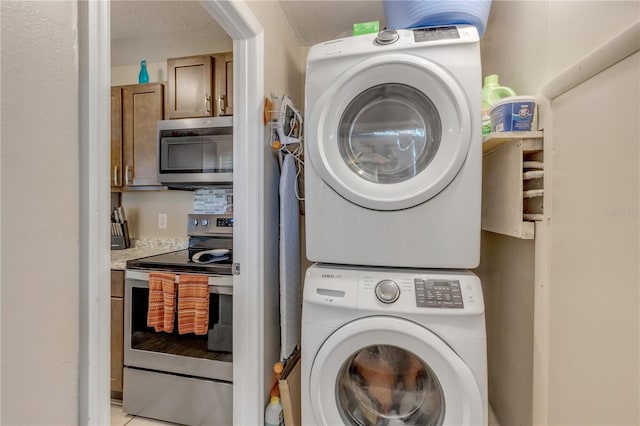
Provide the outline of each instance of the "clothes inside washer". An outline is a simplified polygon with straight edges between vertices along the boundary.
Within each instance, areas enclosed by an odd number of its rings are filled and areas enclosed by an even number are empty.
[[[435,426],[441,425],[444,419],[444,401],[441,387],[432,370],[412,353],[398,347],[387,345],[375,345],[361,349],[344,363],[339,375],[337,390],[341,415],[348,425],[374,426],[412,425]]]

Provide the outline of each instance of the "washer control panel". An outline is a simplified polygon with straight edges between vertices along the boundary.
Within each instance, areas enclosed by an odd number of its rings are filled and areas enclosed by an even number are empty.
[[[397,31],[393,29],[386,29],[379,32],[375,40],[376,44],[385,45],[395,43],[399,39],[399,35]]]
[[[400,294],[400,289],[397,283],[391,280],[386,279],[377,283],[375,290],[376,297],[383,303],[393,303],[399,298]]]
[[[416,306],[420,307],[437,308],[445,308],[464,309],[464,304],[459,280],[433,279],[428,279],[416,278],[414,281],[416,302]]]
[[[484,313],[484,306],[481,283],[478,277],[469,271],[451,270],[429,270],[346,266],[336,267],[324,264],[315,264],[307,269],[303,296],[307,307],[316,305],[331,306],[336,309],[354,310],[363,312],[388,314],[395,313],[423,315],[475,315]]]

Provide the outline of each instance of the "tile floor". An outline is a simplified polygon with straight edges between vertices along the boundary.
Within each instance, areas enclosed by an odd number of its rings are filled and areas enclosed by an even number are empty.
[[[142,417],[133,416],[123,413],[121,404],[113,403],[111,405],[111,426],[163,426],[179,426],[172,423],[170,423]],[[490,426],[499,426],[499,425],[492,408],[490,406],[488,424]]]
[[[117,403],[112,403],[110,412],[111,416],[111,426],[179,426],[172,423],[170,423],[152,419],[125,414],[122,409],[122,405]]]

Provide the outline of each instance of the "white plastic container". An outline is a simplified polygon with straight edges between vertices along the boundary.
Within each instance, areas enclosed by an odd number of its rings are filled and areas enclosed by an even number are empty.
[[[482,36],[486,27],[492,0],[383,0],[383,4],[385,19],[388,28],[395,29],[401,29],[462,24],[470,24],[476,27],[480,36]]]
[[[531,131],[536,103],[535,97],[529,96],[513,96],[503,98],[491,106],[490,112],[491,128],[492,132]]]
[[[264,426],[284,426],[284,419],[282,406],[280,402],[280,398],[274,395],[271,399],[265,410],[265,419]]]

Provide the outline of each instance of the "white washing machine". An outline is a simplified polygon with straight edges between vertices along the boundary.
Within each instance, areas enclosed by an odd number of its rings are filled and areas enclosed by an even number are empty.
[[[370,425],[374,426],[391,425],[451,426],[488,425],[486,342],[483,298],[480,280],[469,271],[422,270],[339,267],[315,264],[307,270],[304,290],[302,324],[302,424],[306,426]]]
[[[306,254],[311,261],[341,264],[441,268],[473,268],[479,264],[481,189],[481,68],[478,32],[472,25],[408,30],[386,30],[380,33],[335,40],[312,46],[307,58],[305,113],[306,117],[305,144]]]

